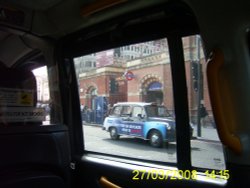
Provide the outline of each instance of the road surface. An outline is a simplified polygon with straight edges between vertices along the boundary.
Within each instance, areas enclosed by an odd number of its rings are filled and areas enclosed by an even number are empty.
[[[91,151],[122,156],[156,161],[160,161],[176,163],[176,142],[170,143],[162,148],[155,148],[151,147],[147,141],[141,139],[128,137],[126,136],[121,136],[119,140],[111,140],[108,132],[101,129],[101,127],[93,126],[83,125],[84,131],[84,141],[86,150]],[[198,167],[208,168],[215,169],[225,169],[224,157],[221,143],[219,141],[211,140],[205,140],[199,138],[191,141],[191,145],[192,165]],[[209,130],[208,130],[206,134],[215,134]],[[216,136],[210,136],[213,138]]]

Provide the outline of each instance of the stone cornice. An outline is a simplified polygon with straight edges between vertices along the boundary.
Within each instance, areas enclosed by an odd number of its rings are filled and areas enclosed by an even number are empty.
[[[120,74],[124,73],[125,69],[121,67],[102,67],[100,68],[79,74],[79,78],[85,78],[83,79],[94,77],[106,75],[111,75],[115,73],[122,73]]]
[[[131,61],[127,62],[126,65],[127,69],[139,69],[141,68],[154,66],[164,64],[170,63],[169,57],[165,51],[164,53],[162,53],[156,54],[139,59],[138,59]]]

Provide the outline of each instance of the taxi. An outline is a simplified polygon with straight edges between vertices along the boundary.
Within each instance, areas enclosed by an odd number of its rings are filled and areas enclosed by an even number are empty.
[[[113,108],[109,116],[105,118],[103,126],[103,130],[110,132],[111,139],[116,140],[122,135],[130,136],[144,139],[145,140],[149,140],[151,146],[156,147],[162,147],[163,143],[174,142],[176,139],[176,134],[175,123],[174,119],[170,114],[165,106],[154,104],[156,103],[136,102],[122,102],[120,103],[116,103]]]

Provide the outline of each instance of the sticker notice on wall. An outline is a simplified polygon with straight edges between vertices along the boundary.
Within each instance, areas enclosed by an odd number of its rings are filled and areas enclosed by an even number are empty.
[[[34,91],[32,90],[13,89],[8,88],[0,88],[0,106],[34,106]]]
[[[38,122],[45,121],[45,110],[44,108],[28,107],[0,107],[1,108],[0,113],[0,122]]]

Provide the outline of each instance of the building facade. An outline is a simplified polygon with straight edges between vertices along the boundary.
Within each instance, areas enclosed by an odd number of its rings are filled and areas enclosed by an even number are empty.
[[[81,104],[85,105],[93,109],[94,107],[94,98],[97,96],[102,96],[106,98],[109,104],[113,105],[117,102],[127,101],[134,102],[154,102],[165,105],[170,111],[174,109],[171,69],[169,56],[166,39],[160,40],[126,46],[106,51],[99,53],[95,53],[95,64],[95,68],[86,70],[78,73],[80,98]],[[197,36],[185,38],[184,37],[183,42],[188,92],[189,110],[195,112],[199,103],[203,103],[209,112],[211,109],[207,88],[206,79],[202,75],[205,70],[204,57],[201,51],[197,49],[198,45],[197,40],[199,43]],[[199,94],[198,89],[202,90],[202,95],[198,96]],[[200,81],[198,81],[197,75],[199,70]],[[76,60],[74,64],[78,64]]]

